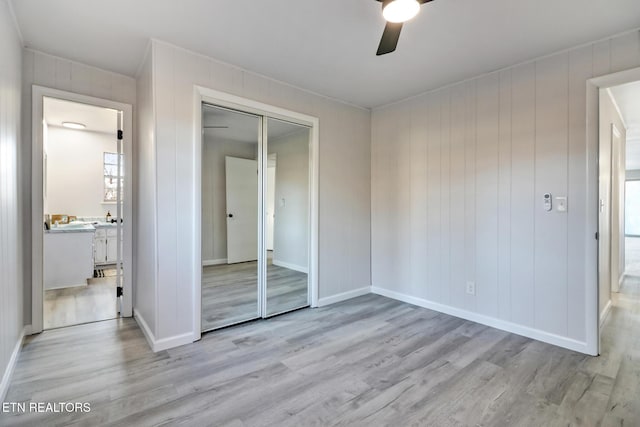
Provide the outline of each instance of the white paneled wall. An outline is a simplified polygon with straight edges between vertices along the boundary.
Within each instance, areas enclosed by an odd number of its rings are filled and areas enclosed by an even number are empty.
[[[76,62],[27,49],[23,49],[22,58],[22,138],[23,142],[21,152],[22,180],[26,197],[22,197],[22,208],[29,219],[31,214],[31,188],[32,154],[31,150],[32,140],[32,86],[37,85],[134,105],[136,100],[136,84],[133,78],[103,70]],[[24,302],[25,323],[31,324],[31,221],[23,221],[24,245],[23,255],[24,259],[24,281],[25,285]],[[134,124],[135,120],[135,107],[134,109]],[[132,209],[136,209],[135,202]],[[134,202],[136,197],[132,195]]]
[[[5,0],[0,0],[0,76],[0,379],[0,401],[4,400],[11,371],[17,356],[17,349],[21,339],[23,328],[23,281],[21,265],[22,261],[22,238],[21,225],[23,216],[20,204],[21,190],[19,171],[20,118],[21,62],[21,42],[8,5]]]
[[[155,333],[157,294],[156,290],[157,272],[157,250],[156,175],[155,148],[155,123],[153,97],[153,85],[151,49],[148,49],[137,78],[136,85],[138,120],[138,136],[136,148],[137,156],[134,171],[136,179],[136,202],[134,206],[134,215],[136,219],[134,246],[134,258],[136,262],[134,288],[134,300],[135,316],[144,322],[151,333]]]
[[[153,84],[155,119],[154,153],[157,171],[156,176],[158,225],[157,230],[157,327],[152,331],[157,339],[168,339],[193,334],[193,267],[195,263],[193,219],[195,178],[193,174],[194,162],[194,112],[194,84],[314,116],[320,119],[319,225],[320,229],[319,274],[320,299],[370,287],[370,112],[313,94],[161,42],[153,42]]]
[[[586,79],[640,66],[640,32],[634,32],[543,58],[483,76],[374,110],[372,116],[372,278],[374,291],[482,321],[581,350],[586,339],[586,311],[585,258],[587,209],[594,209],[587,205]],[[542,207],[542,195],[568,196],[568,213],[545,212]],[[475,281],[476,295],[466,293],[466,283]]]

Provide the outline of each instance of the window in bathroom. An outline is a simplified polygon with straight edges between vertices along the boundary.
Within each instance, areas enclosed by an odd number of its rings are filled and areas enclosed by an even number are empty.
[[[120,155],[120,172],[118,175],[118,153],[113,153],[105,152],[103,157],[104,163],[104,202],[117,202],[117,197],[118,181],[120,181],[121,200],[123,200],[123,196],[124,184],[123,180],[124,174],[124,159],[123,155]]]

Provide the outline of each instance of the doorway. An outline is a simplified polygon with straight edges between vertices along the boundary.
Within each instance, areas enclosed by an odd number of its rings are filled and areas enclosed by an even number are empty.
[[[34,86],[34,102],[33,107],[34,135],[32,173],[33,293],[32,306],[32,332],[112,319],[120,316],[131,317],[131,225],[125,219],[131,218],[131,106],[105,100]]]
[[[613,307],[640,295],[640,282],[638,278],[640,231],[638,220],[640,216],[640,165],[640,81],[626,81],[600,88],[599,111],[599,209],[598,244],[599,322],[602,327]]]
[[[205,332],[310,306],[313,302],[313,198],[313,125],[271,116],[261,111],[245,111],[211,102],[202,102],[201,107],[202,112],[201,199],[201,331]]]

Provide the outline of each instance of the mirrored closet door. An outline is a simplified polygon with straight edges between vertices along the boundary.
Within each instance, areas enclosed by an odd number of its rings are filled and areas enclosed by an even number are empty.
[[[209,331],[259,318],[263,318],[308,306],[309,300],[310,178],[310,127],[204,103],[202,110],[202,237],[202,331]]]
[[[309,158],[310,132],[308,127],[274,119],[267,118],[267,145],[265,208],[266,206],[266,245],[265,249],[266,271],[266,315],[273,315],[309,305],[308,267],[309,263],[309,207],[310,203],[309,182]]]
[[[262,134],[262,119],[258,116],[204,104],[202,118],[203,129],[202,150],[202,330],[206,331],[254,319],[260,317],[258,278],[258,268],[259,174],[259,157]]]

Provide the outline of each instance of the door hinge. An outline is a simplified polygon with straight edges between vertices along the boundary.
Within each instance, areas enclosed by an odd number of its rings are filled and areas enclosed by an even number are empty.
[[[599,238],[599,234],[597,231],[595,234],[595,240],[598,240]]]
[[[119,286],[115,289],[117,289],[117,297],[121,297],[123,294],[123,287],[121,286]]]
[[[117,139],[119,140],[123,140],[123,132],[122,130],[118,130],[117,133]]]

